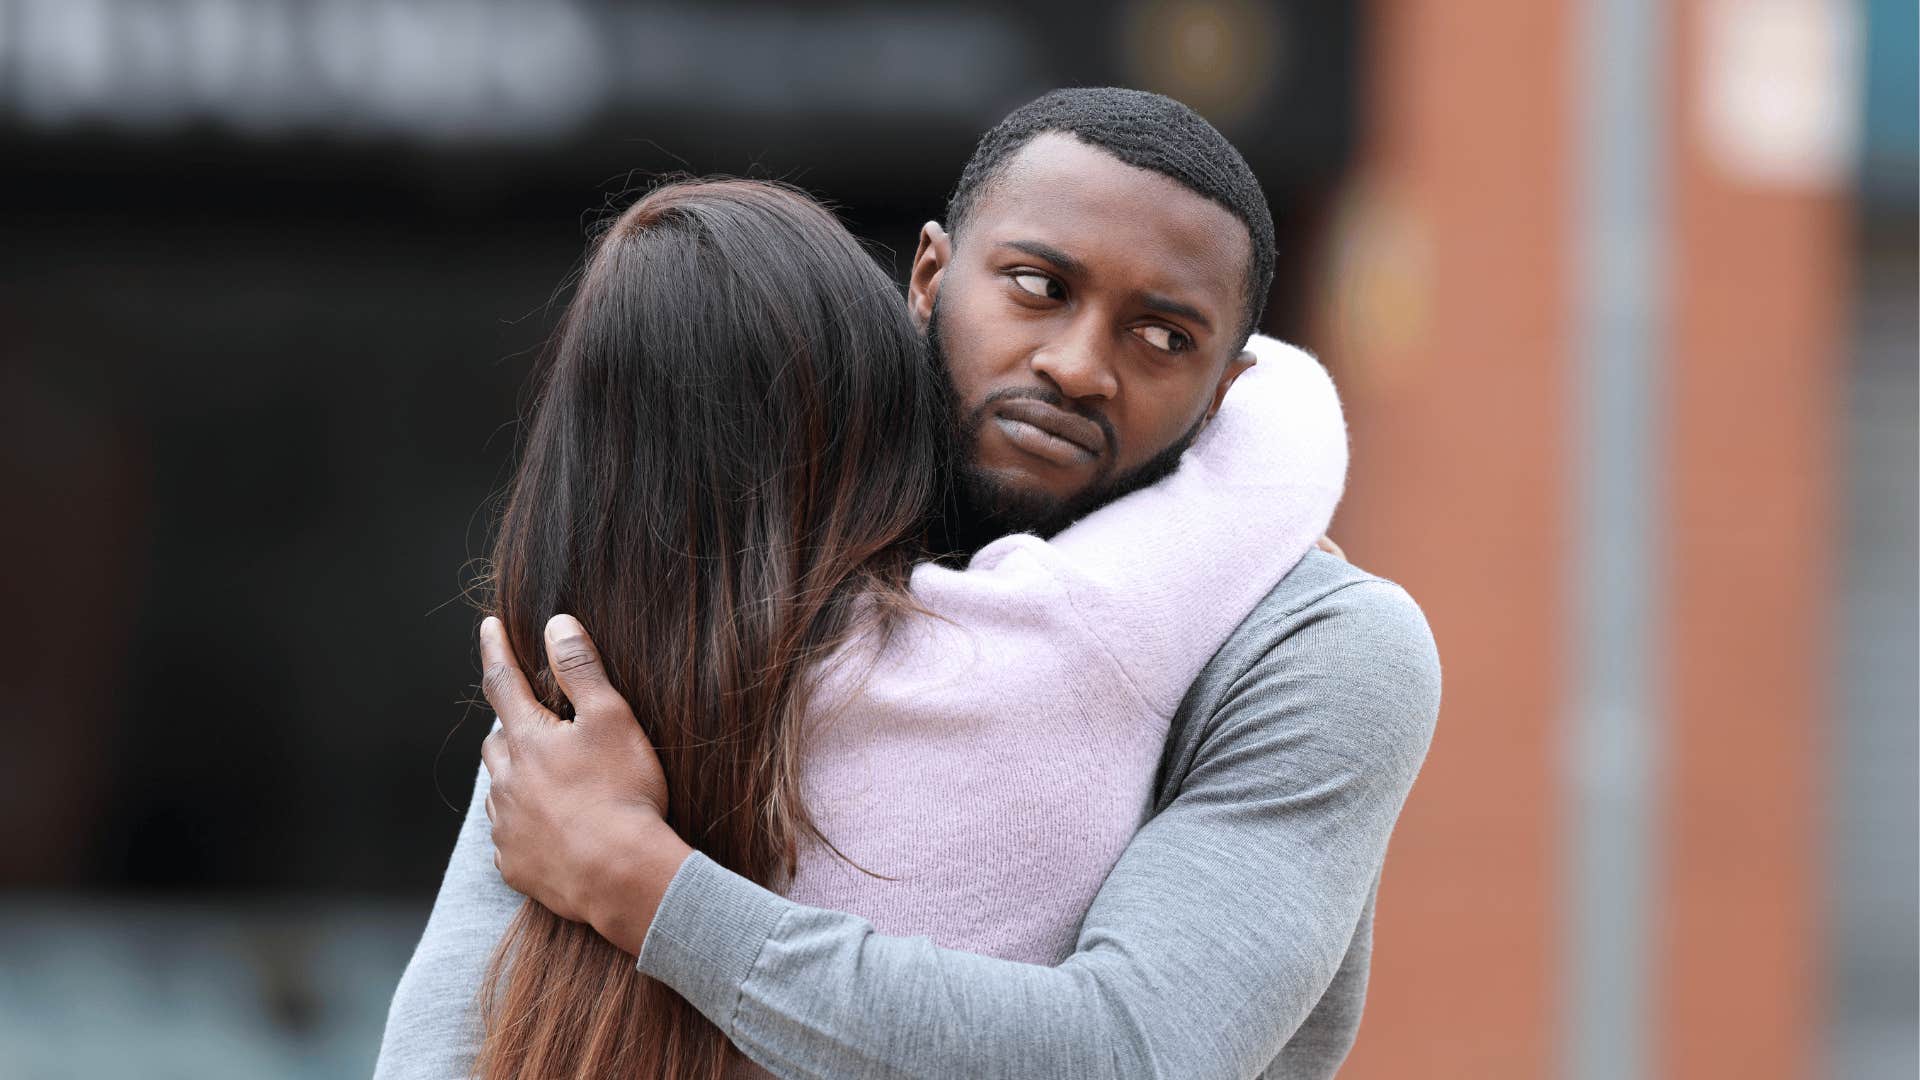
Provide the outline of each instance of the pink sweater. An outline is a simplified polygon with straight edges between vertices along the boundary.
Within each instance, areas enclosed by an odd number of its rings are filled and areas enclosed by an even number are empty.
[[[1237,625],[1323,534],[1343,489],[1347,459],[1345,427],[1332,383],[1312,356],[1258,336],[1250,344],[1260,362],[1237,381],[1219,412],[1170,477],[1095,512],[1047,542],[1026,534],[1002,538],[980,551],[964,572],[925,564],[912,575],[913,596],[937,617],[908,619],[884,649],[852,649],[829,667],[805,742],[802,776],[806,803],[827,838],[871,877],[818,844],[804,844],[788,896],[803,904],[860,914],[886,935],[926,935],[940,945],[1022,961],[1052,964],[1070,953],[1082,915],[1143,817],[1171,716],[1192,681]]]

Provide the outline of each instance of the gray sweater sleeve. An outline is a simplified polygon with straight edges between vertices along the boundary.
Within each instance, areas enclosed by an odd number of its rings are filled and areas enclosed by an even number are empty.
[[[1321,598],[1223,690],[1176,792],[1134,838],[1090,907],[1074,955],[1051,969],[940,949],[924,938],[886,938],[852,915],[799,907],[696,855],[683,866],[665,896],[638,961],[641,970],[670,984],[724,1030],[747,1056],[783,1078],[976,1077],[1216,1077],[1245,1080],[1274,1062],[1346,960],[1381,867],[1391,829],[1424,757],[1438,713],[1439,670],[1430,632],[1417,607],[1396,585],[1364,578]]]
[[[477,995],[488,961],[526,897],[508,887],[494,866],[490,824],[484,809],[490,778],[482,765],[443,881],[420,941],[395,990],[374,1073],[376,1080],[458,1080],[469,1076],[482,1040]]]

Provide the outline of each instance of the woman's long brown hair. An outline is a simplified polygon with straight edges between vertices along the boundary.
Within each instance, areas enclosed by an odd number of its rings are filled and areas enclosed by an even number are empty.
[[[545,666],[541,629],[553,613],[575,613],[594,636],[609,674],[657,748],[670,784],[669,820],[685,839],[724,866],[775,888],[792,874],[799,839],[813,828],[797,793],[798,742],[818,661],[903,608],[905,583],[948,469],[953,444],[945,388],[891,281],[829,212],[796,190],[761,182],[704,179],[660,186],[623,213],[597,239],[540,372],[524,449],[506,504],[490,571],[494,602],[514,649],[551,709],[566,709]],[[475,1070],[484,1078],[722,1077],[732,1051],[720,1031],[596,932],[527,901],[495,954],[480,1000],[486,1036]]]

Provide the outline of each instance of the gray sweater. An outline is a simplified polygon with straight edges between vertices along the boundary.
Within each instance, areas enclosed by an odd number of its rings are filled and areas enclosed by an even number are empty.
[[[1318,1078],[1332,1076],[1354,1041],[1366,989],[1374,903],[1390,832],[1425,754],[1438,712],[1440,673],[1429,627],[1405,591],[1330,557],[1311,552],[1236,631],[1193,685],[1172,723],[1151,817],[1131,842],[1087,912],[1073,956],[1048,968],[940,949],[924,939],[883,937],[857,917],[798,906],[694,855],[667,891],[639,959],[639,970],[671,985],[725,1031],[746,1055],[780,1077]],[[483,769],[424,936],[395,993],[375,1077],[444,1079],[467,1076],[480,1038],[473,998],[489,955],[522,898],[504,885],[492,864]]]

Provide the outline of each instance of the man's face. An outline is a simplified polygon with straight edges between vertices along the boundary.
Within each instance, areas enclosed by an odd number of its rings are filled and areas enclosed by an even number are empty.
[[[953,382],[968,465],[964,476],[970,505],[1008,528],[1050,532],[1101,503],[1168,473],[1251,358],[1238,353],[1251,244],[1245,225],[1224,208],[1160,174],[1131,166],[1066,134],[1047,133],[1025,145],[980,195],[956,244],[931,223],[923,231],[908,300],[941,354]]]

